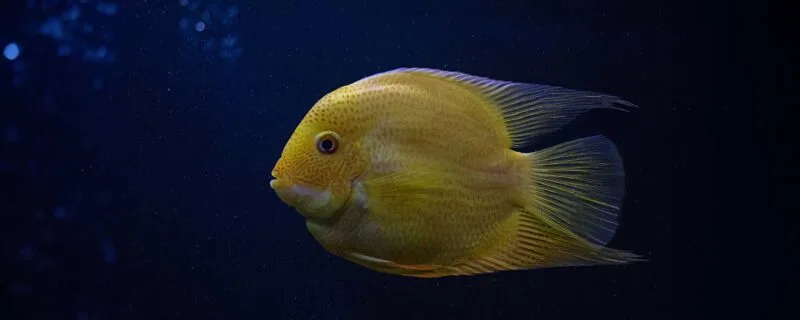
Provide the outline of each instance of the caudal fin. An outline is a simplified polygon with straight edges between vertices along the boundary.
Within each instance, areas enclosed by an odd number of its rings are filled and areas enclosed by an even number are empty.
[[[598,135],[564,143],[542,150],[527,154],[530,160],[530,193],[532,200],[526,211],[541,215],[545,220],[557,229],[572,233],[594,244],[603,246],[610,241],[618,228],[618,218],[625,191],[625,177],[622,160],[614,144],[605,137]]]
[[[618,222],[625,191],[625,177],[622,159],[613,143],[604,136],[597,135],[564,143],[532,153],[526,154],[530,162],[530,177],[529,192],[531,201],[526,207],[527,219],[533,219],[575,239],[576,248],[585,248],[569,254],[587,264],[616,264],[645,260],[642,256],[628,252],[605,247],[615,234],[618,227]],[[586,246],[577,244],[586,241]]]
[[[447,268],[450,275],[465,275],[507,270],[533,269],[551,267],[621,264],[644,260],[641,256],[625,251],[604,247],[616,232],[619,214],[624,192],[624,173],[621,159],[612,142],[602,136],[594,136],[568,142],[525,155],[530,165],[529,199],[526,207],[514,213],[498,229],[495,245],[478,257]]]

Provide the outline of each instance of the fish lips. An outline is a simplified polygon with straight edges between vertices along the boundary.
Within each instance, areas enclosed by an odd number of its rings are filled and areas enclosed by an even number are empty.
[[[314,187],[291,181],[287,179],[275,178],[270,181],[270,186],[279,198],[288,205],[295,208],[301,215],[308,219],[315,220],[323,220],[327,218],[337,210],[330,207],[334,202],[333,196],[330,190]]]

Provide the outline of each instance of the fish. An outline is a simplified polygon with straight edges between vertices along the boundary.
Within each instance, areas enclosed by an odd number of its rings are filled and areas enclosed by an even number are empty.
[[[621,156],[614,143],[600,134],[560,143],[528,153],[520,151],[563,127],[582,113],[597,109],[630,110],[639,106],[615,96],[548,85],[498,80],[459,72],[419,67],[403,67],[367,76],[323,95],[308,111],[291,134],[271,173],[270,187],[281,201],[303,216],[307,229],[325,251],[374,271],[392,275],[422,278],[489,274],[497,272],[574,266],[621,265],[645,259],[640,255],[606,246],[617,230],[625,189],[625,175]]]

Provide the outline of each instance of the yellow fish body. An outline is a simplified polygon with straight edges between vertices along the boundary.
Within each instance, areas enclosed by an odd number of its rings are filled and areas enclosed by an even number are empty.
[[[512,151],[554,131],[587,110],[633,105],[614,96],[542,85],[500,81],[454,72],[417,68],[402,68],[370,76],[327,94],[314,105],[294,131],[272,173],[271,187],[283,201],[305,216],[308,229],[327,251],[376,271],[415,277],[434,277],[488,273],[497,271],[598,264],[617,264],[640,260],[636,254],[604,247],[615,233],[624,190],[624,173],[621,159],[612,142],[601,136],[583,138],[530,153]]]

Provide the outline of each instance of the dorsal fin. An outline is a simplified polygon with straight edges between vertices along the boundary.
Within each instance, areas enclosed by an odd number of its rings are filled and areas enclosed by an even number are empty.
[[[486,98],[502,112],[511,141],[511,148],[518,148],[533,142],[544,135],[556,131],[582,113],[594,109],[614,109],[627,111],[627,108],[617,106],[633,107],[637,106],[616,96],[587,91],[582,91],[547,85],[502,81],[456,72],[425,68],[399,68],[381,74],[396,73],[417,73],[437,77],[471,87]]]

